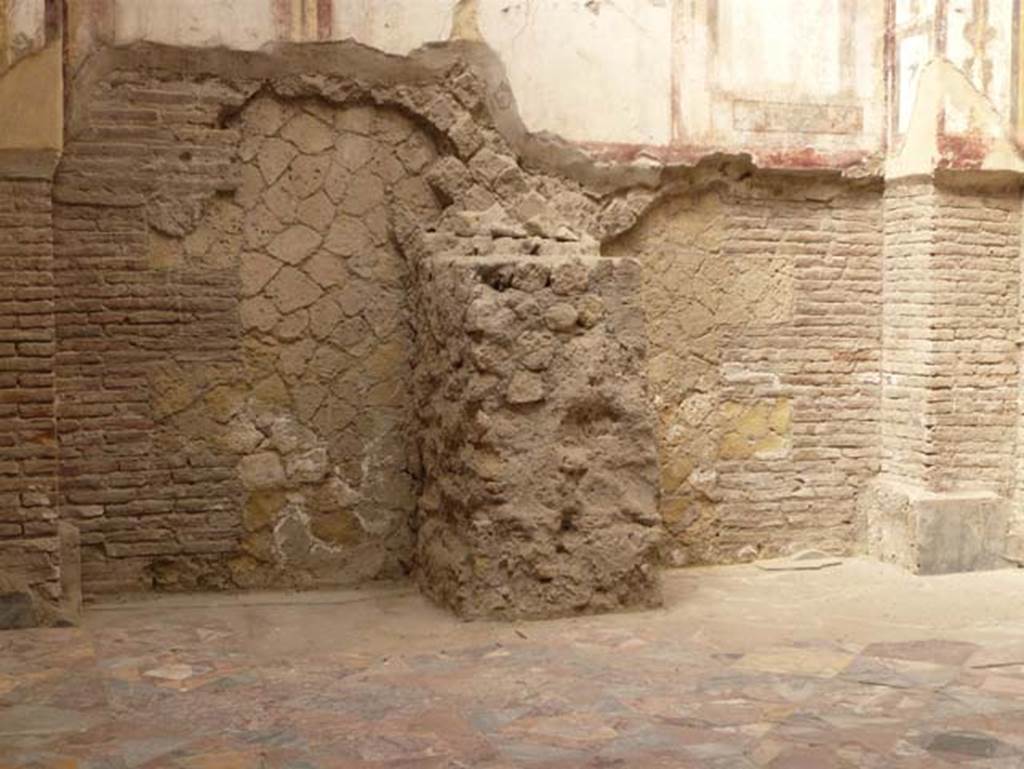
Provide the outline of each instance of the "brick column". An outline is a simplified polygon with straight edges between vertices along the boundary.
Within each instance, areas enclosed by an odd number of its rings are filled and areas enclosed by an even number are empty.
[[[70,555],[68,573],[62,572],[62,548],[56,501],[56,462],[54,370],[55,345],[51,191],[49,179],[0,179],[0,628],[29,626],[54,619],[48,608],[61,603],[76,605],[73,549],[64,548]]]
[[[881,431],[881,478],[867,498],[870,552],[922,574],[1005,567],[1004,555],[1014,480],[1018,401],[1017,337],[1018,333],[1021,205],[1019,184],[1002,181],[970,187],[929,179],[906,179],[889,182],[884,202],[883,301]]]

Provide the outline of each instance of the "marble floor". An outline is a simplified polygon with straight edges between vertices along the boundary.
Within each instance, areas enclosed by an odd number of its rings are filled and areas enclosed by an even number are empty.
[[[518,624],[459,623],[403,586],[311,594],[197,595],[94,605],[80,628],[0,633],[0,768],[355,769],[657,768],[1024,767],[1024,571],[916,578],[868,561],[851,560],[820,569],[770,571],[754,566],[669,572],[666,608],[648,613]]]

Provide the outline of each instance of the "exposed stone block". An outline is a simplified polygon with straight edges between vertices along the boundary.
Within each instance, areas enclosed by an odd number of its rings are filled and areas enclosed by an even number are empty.
[[[80,619],[83,597],[81,551],[81,534],[78,527],[66,521],[61,521],[58,525],[58,535],[60,546],[61,617],[64,622],[77,623]]]
[[[860,501],[867,519],[868,553],[880,560],[898,565],[914,574],[933,575],[1009,568],[1015,564],[1008,558],[1008,534],[1011,523],[1011,504],[1009,500],[987,492],[931,493],[893,481],[881,481],[872,486]]]
[[[335,135],[331,128],[318,119],[307,113],[298,113],[281,131],[281,136],[293,144],[302,152],[306,154],[317,154],[335,145]]]
[[[38,623],[35,606],[35,602],[30,592],[26,589],[22,591],[8,591],[0,592],[0,630],[14,630],[35,627]]]
[[[286,230],[276,237],[269,245],[267,250],[270,255],[290,265],[297,265],[304,261],[320,244],[322,239],[320,235],[310,228],[303,225],[296,225]]]
[[[243,457],[239,464],[239,475],[242,482],[248,489],[263,489],[283,486],[285,482],[285,473],[279,455],[273,452],[263,452]]]
[[[418,297],[424,344],[417,352],[417,399],[424,478],[418,548],[419,581],[424,592],[466,617],[542,617],[655,605],[661,602],[655,557],[661,532],[653,426],[646,386],[646,350],[639,296],[639,264],[628,260],[593,257],[438,257],[430,258],[419,267]],[[577,294],[570,301],[600,300],[607,309],[602,320],[587,327],[577,324],[578,310],[550,287],[552,273],[566,270],[585,275],[588,294]],[[565,319],[556,338],[548,332],[545,321],[554,306]],[[544,280],[514,282],[512,276],[522,271],[543,273]]]

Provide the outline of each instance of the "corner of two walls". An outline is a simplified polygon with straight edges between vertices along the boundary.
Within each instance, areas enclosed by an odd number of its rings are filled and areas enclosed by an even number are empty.
[[[1007,567],[1019,559],[1019,432],[1021,428],[1020,371],[1021,185],[1013,174],[960,171],[888,180],[884,203],[882,382],[881,474],[865,496],[870,553],[919,573],[942,573]]]
[[[759,173],[725,180],[659,201],[634,229],[605,247],[608,254],[634,254],[644,266],[644,299],[650,348],[650,386],[658,420],[663,520],[669,533],[665,556],[670,565],[725,563],[790,554],[807,548],[840,555],[857,551],[862,537],[856,498],[878,471],[878,411],[881,322],[881,198],[879,184],[822,176]]]
[[[666,555],[670,564],[721,563],[782,555],[806,548],[833,553],[866,553],[921,574],[999,568],[1024,564],[1024,517],[1020,512],[1020,431],[1024,427],[1020,368],[1022,237],[1021,184],[1013,175],[959,170],[907,178],[866,181],[762,173],[671,197],[657,204],[632,231],[605,246],[606,253],[637,255],[645,267],[644,302],[651,348],[650,383],[659,420],[662,514],[670,534]]]

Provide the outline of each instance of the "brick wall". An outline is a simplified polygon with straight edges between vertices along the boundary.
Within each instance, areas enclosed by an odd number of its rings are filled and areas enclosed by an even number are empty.
[[[165,72],[116,72],[95,87],[58,172],[55,209],[58,353],[62,512],[82,529],[83,577],[89,592],[322,584],[401,575],[411,555],[410,523],[414,498],[407,425],[409,324],[404,306],[405,266],[389,238],[386,203],[392,197],[413,211],[435,204],[419,175],[433,157],[432,143],[394,110],[341,110],[317,98],[250,98],[261,81],[194,80]]]
[[[661,417],[662,511],[672,536],[668,556],[677,563],[729,561],[811,548],[847,553],[856,542],[856,496],[878,468],[878,384],[881,301],[881,214],[877,189],[765,177],[667,201],[648,216],[635,231],[610,246],[610,254],[639,253],[646,267],[645,298],[651,345],[651,375],[656,407]]]
[[[216,125],[221,105],[241,103],[242,95],[215,82],[188,85],[176,81],[152,86],[146,78],[121,72],[97,87],[81,127],[67,144],[56,182],[54,216],[57,347],[58,428],[61,451],[60,513],[82,530],[83,581],[89,592],[141,590],[165,582],[196,587],[228,586],[226,555],[237,551],[240,534],[233,456],[207,448],[197,448],[160,433],[151,384],[156,371],[236,370],[240,360],[237,315],[238,271],[164,261],[149,221],[171,228],[202,212],[202,201],[230,187],[231,155],[239,134]],[[186,557],[188,566],[179,575],[173,567],[173,558]]]
[[[45,598],[55,600],[61,597],[55,477],[57,448],[54,432],[54,301],[51,222],[51,189],[49,181],[0,180],[0,570],[25,580]]]
[[[722,396],[733,403],[758,405],[775,402],[776,430],[779,445],[751,452],[741,419],[739,432],[748,444],[736,452],[727,434],[720,456],[719,546],[727,552],[755,551],[763,557],[812,547],[829,552],[850,552],[856,545],[856,497],[878,468],[878,426],[881,226],[877,191],[837,189],[825,194],[826,200],[807,199],[807,191],[784,187],[762,197],[740,196],[732,202],[737,211],[724,253],[740,261],[779,258],[785,260],[791,283],[790,313],[780,322],[729,329],[724,338]]]
[[[83,578],[90,591],[145,589],[159,576],[148,568],[164,555],[193,555],[198,583],[214,588],[220,568],[215,559],[237,548],[239,523],[233,515],[233,458],[221,452],[188,451],[157,434],[149,382],[154,367],[168,365],[184,373],[194,367],[237,366],[236,277],[223,271],[150,270],[145,217],[141,207],[108,207],[59,203],[55,209],[55,273],[58,295],[57,330],[58,336],[57,385],[61,396],[57,414],[61,447],[60,496],[62,516],[82,529]]]

